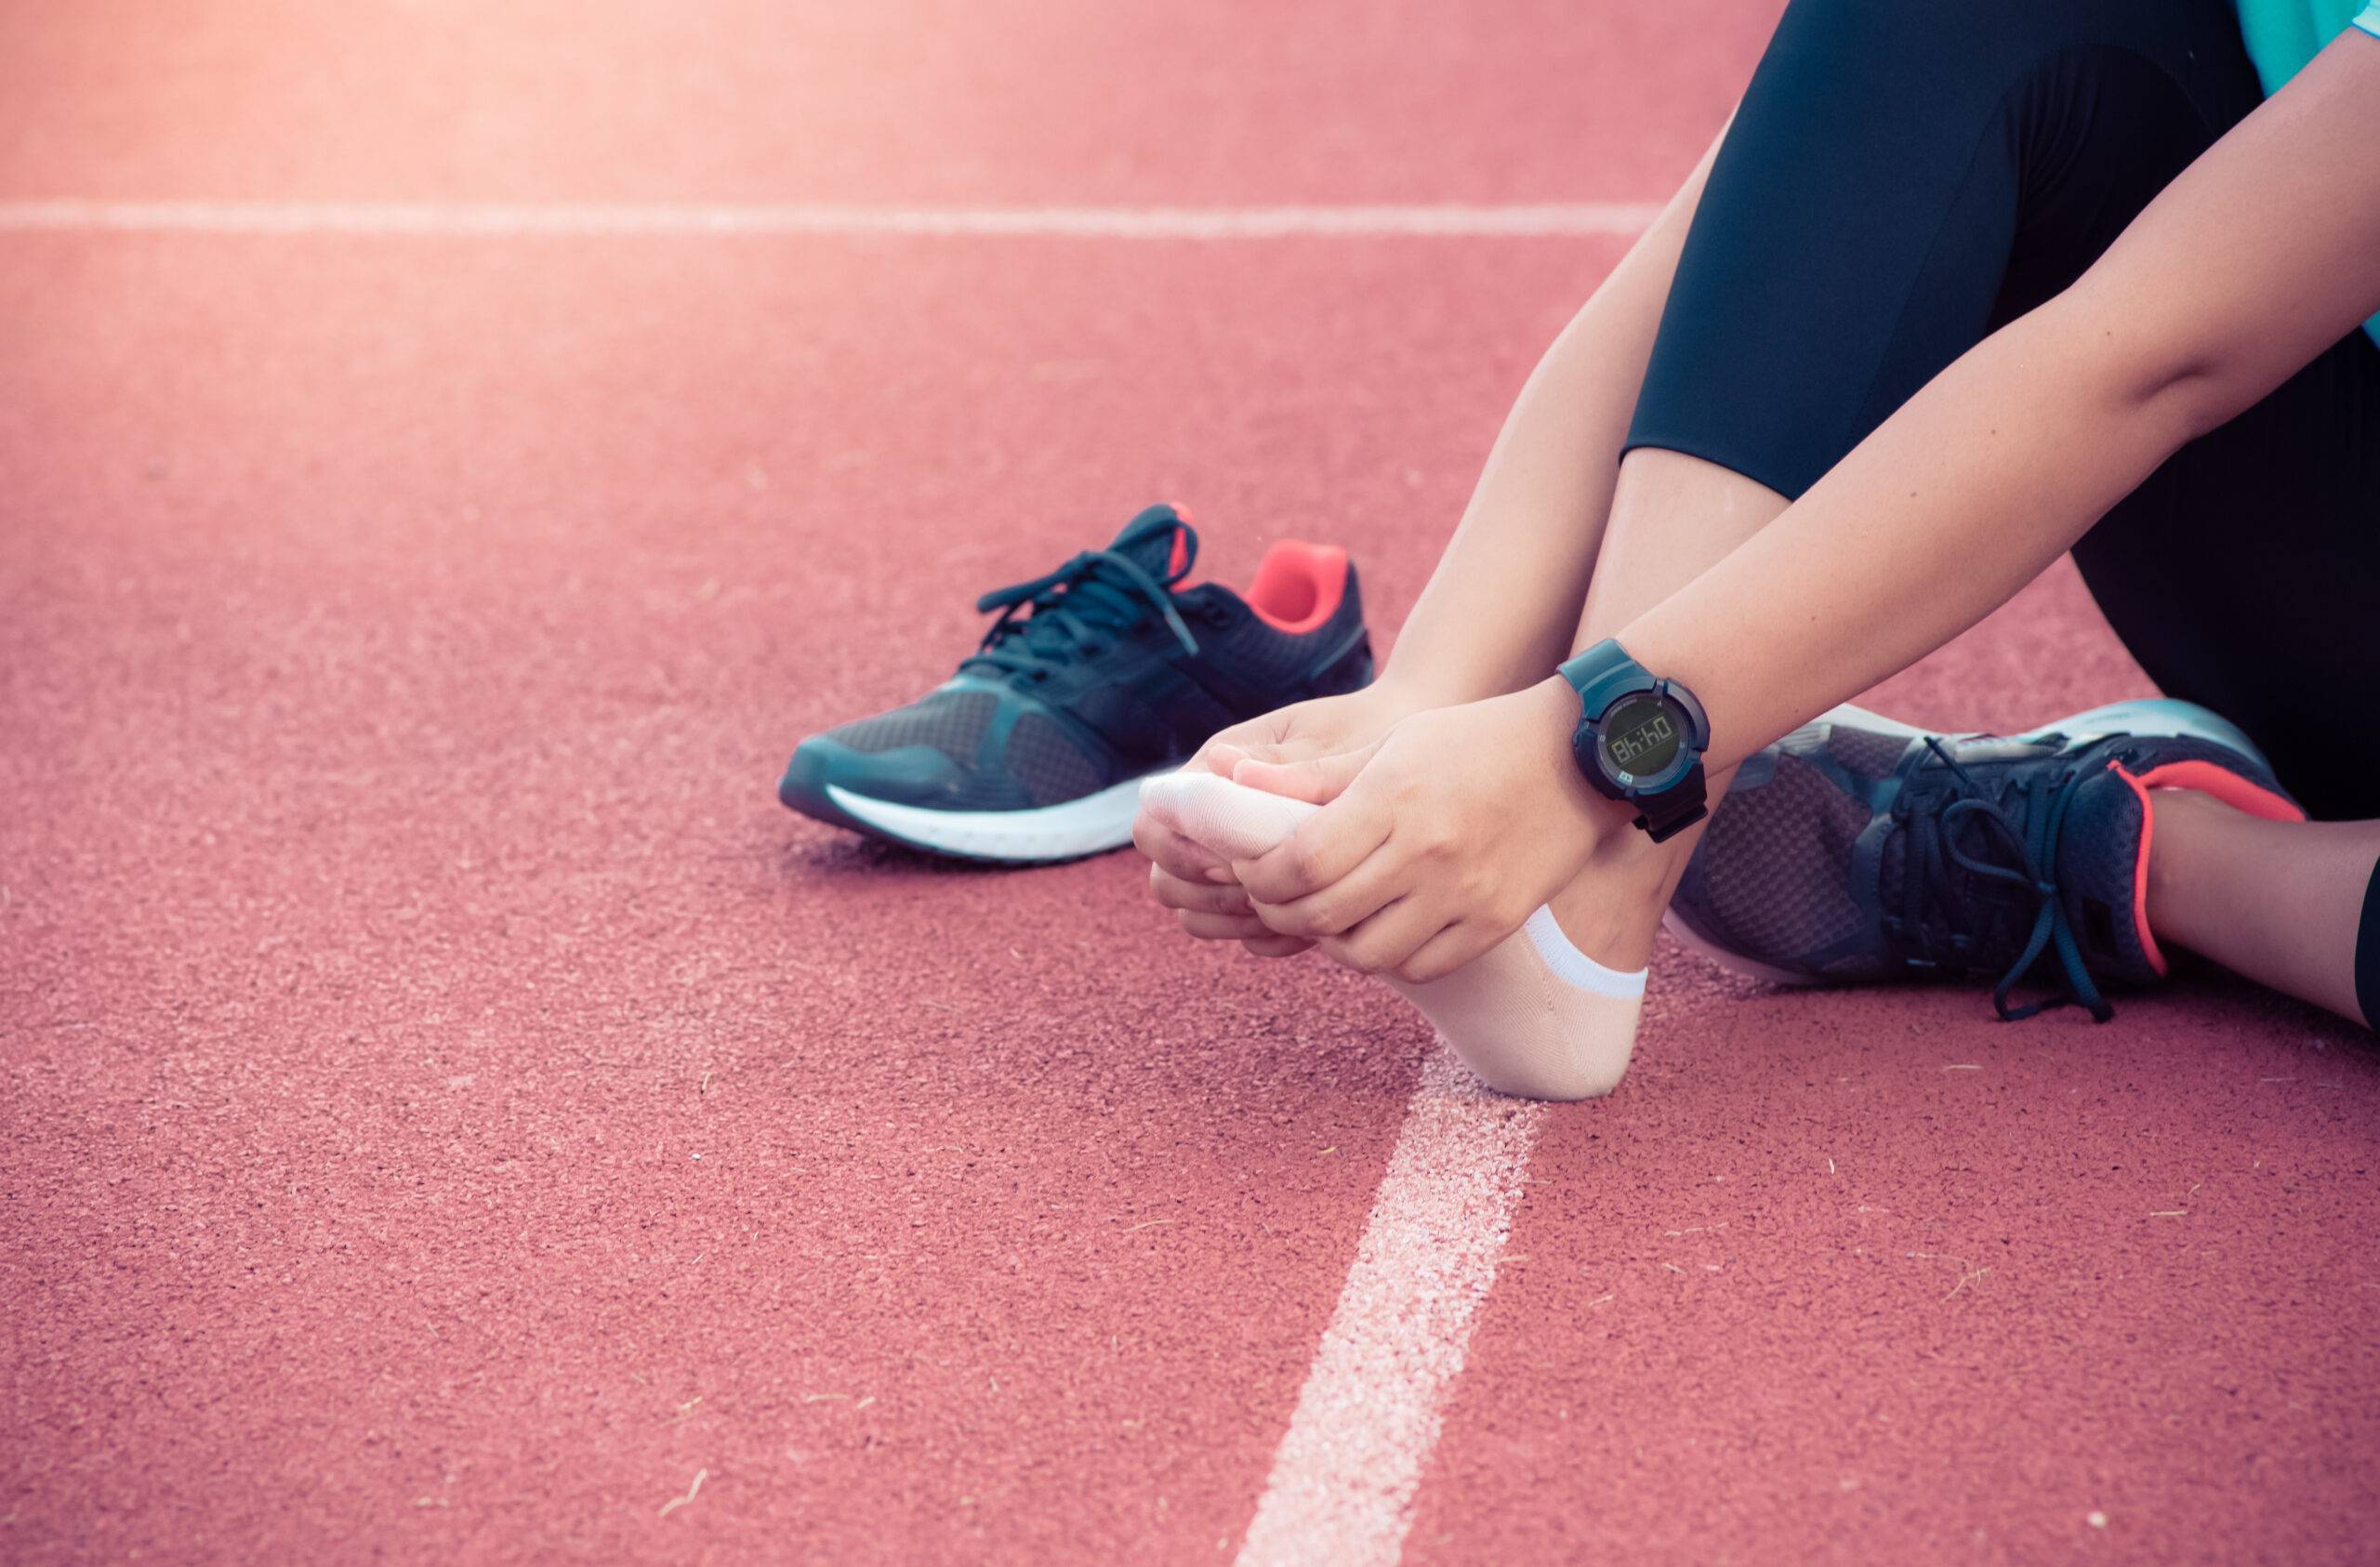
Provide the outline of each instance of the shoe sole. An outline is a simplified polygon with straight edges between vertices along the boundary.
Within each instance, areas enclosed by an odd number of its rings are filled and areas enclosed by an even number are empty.
[[[2016,738],[2030,742],[2054,734],[2126,733],[2162,738],[2192,737],[2219,743],[2269,768],[2262,753],[2241,731],[2208,709],[2175,699],[2156,698],[2114,703],[2076,714]],[[1729,971],[1778,984],[1807,988],[1823,986],[1827,981],[1779,969],[1735,955],[1699,936],[1673,909],[1663,915],[1663,927],[1677,942]],[[1950,733],[1885,718],[1852,704],[1840,704],[1812,722],[1844,722],[1871,731],[1911,737]]]
[[[1135,778],[1082,797],[1044,808],[995,811],[950,811],[879,800],[828,783],[822,791],[836,815],[826,819],[917,849],[979,862],[1008,864],[1050,863],[1109,851],[1130,844],[1143,779]]]

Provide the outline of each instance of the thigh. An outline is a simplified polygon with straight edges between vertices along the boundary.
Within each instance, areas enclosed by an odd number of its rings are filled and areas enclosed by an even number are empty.
[[[2380,818],[2380,349],[2358,330],[2240,417],[2184,448],[2078,543],[2073,556],[2109,623],[2149,676],[2166,693],[2210,706],[2241,726],[2267,752],[2280,779],[2317,818]]]
[[[1937,371],[2003,321],[2065,287],[2168,180],[2255,105],[2259,92],[2228,5],[2208,0],[1798,0],[1787,11],[1730,126],[1698,209],[1669,296],[1628,444],[1682,450],[1795,497]]]

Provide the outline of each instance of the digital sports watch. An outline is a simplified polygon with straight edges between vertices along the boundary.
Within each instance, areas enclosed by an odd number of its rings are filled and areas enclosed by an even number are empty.
[[[1658,844],[1706,815],[1706,787],[1702,757],[1710,743],[1709,724],[1701,705],[1682,684],[1652,676],[1611,639],[1593,645],[1561,665],[1560,672],[1580,696],[1581,716],[1572,739],[1573,757],[1591,785],[1605,797],[1637,808],[1636,824]]]

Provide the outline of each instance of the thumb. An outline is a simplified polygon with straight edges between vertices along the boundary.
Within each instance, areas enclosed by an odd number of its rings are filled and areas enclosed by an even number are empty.
[[[1232,778],[1237,766],[1244,760],[1253,760],[1269,764],[1282,762],[1294,753],[1296,746],[1289,742],[1273,743],[1219,737],[1210,742],[1197,754],[1192,764],[1223,778]]]
[[[1226,779],[1230,778],[1237,762],[1250,754],[1250,749],[1218,740],[1210,742],[1195,756],[1190,765]]]
[[[1210,736],[1197,751],[1187,765],[1228,778],[1237,758],[1251,752],[1261,754],[1276,750],[1289,730],[1288,709],[1277,709],[1227,728]]]
[[[1328,804],[1344,791],[1381,746],[1378,740],[1357,750],[1294,762],[1275,762],[1254,757],[1242,757],[1228,774],[1235,782],[1267,792],[1316,804]]]

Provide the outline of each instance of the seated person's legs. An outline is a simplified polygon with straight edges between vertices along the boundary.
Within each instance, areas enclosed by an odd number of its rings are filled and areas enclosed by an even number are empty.
[[[2263,819],[2202,792],[2159,791],[2141,847],[2144,929],[2284,992],[2380,1026],[2380,348],[2360,331],[2349,336],[2244,414],[2182,450],[2081,541],[2074,557],[2112,625],[2161,688],[2224,713],[2269,757],[2279,781],[2318,821],[2306,824]]]
[[[2241,731],[2220,743],[2222,774],[2293,793],[2317,816],[2380,816],[2380,720],[2344,695],[2380,684],[2380,349],[2356,333],[2232,422],[2186,447],[2097,524],[2073,553],[2114,629],[2165,692],[2213,708]],[[1718,290],[1712,309],[1682,308],[1707,276],[1701,229],[1686,255],[1633,439],[1700,451],[1796,493],[1840,442],[1818,428],[1864,434],[1965,342],[1937,336],[1948,323],[1976,316],[1973,262],[2005,239],[2005,266],[1981,323],[1997,326],[2068,286],[2170,176],[2256,100],[2256,86],[2227,17],[2177,7],[2164,20],[2162,55],[2079,41],[2031,70],[1994,112],[1995,142],[1979,151],[1933,249],[1912,274],[1868,400],[1854,413],[1825,398],[1697,404],[1693,393],[1722,379],[1709,366],[1748,339],[1772,388],[1790,379],[1785,361],[1827,350],[1793,341],[1797,326],[1747,319],[1742,288]],[[1887,850],[1875,776],[1836,757],[1846,744],[1909,755],[1911,795],[1942,805],[1971,791],[1884,727],[1858,718],[1792,738],[1749,766],[1673,911],[1704,944],[1792,978],[1872,977],[1886,971],[1989,971],[2025,953],[2005,932],[2028,928],[1973,894],[1948,910]],[[2351,1016],[2357,920],[2373,855],[2351,832],[2305,829],[2215,792],[2162,787],[2082,817],[2096,833],[2059,837],[2053,861],[2078,947],[2101,981],[2145,982],[2165,971],[2157,934]],[[2075,8],[2079,29],[2117,23],[2145,46],[2159,36],[2161,19],[2122,3]],[[2052,747],[2009,780],[2028,786],[2069,782],[2088,747]],[[1793,919],[1769,893],[1784,883],[1818,891],[1842,889],[1826,918]],[[1745,214],[1722,160],[1705,206],[1712,223]],[[1959,845],[1999,863],[2015,859],[1970,810]],[[1849,19],[1859,7],[1831,5],[1789,12],[1790,25]],[[1761,188],[1779,208],[1805,204],[1789,172]],[[1742,247],[1792,223],[1775,211],[1739,238]],[[1811,763],[1865,784],[1811,789]],[[1845,340],[1868,343],[1870,317],[1858,316]],[[2146,736],[2171,713],[2126,720]],[[2077,885],[2101,880],[2109,897],[2082,896]],[[1985,883],[1952,870],[1965,895]]]
[[[1579,643],[1593,642],[1711,562],[1709,517],[1733,507],[1721,478],[1795,497],[1947,363],[1993,329],[2059,292],[2082,273],[2159,190],[2259,100],[2228,7],[2118,0],[1983,7],[1799,0],[1786,14],[1716,162],[1681,262],[1651,360]],[[1696,838],[1619,849],[1621,864],[1596,864],[1554,909],[1586,949],[1612,962],[1640,961]],[[1646,456],[1696,455],[1707,481],[1673,470],[1655,485],[1633,482]]]
[[[1592,641],[1697,574],[1761,526],[1960,352],[2072,282],[2159,190],[2258,101],[2229,9],[2215,0],[2170,7],[2145,0],[2034,1],[1998,7],[1799,0],[1788,13],[1717,158],[1679,263],[1638,405],[1579,642]],[[1640,962],[1691,837],[1658,849],[1625,844],[1553,905],[1564,929],[1588,953],[1622,969]]]
[[[2146,898],[2148,924],[2167,942],[2188,948],[2277,988],[2380,1029],[2380,822],[2289,823],[2261,819],[2198,791],[2175,791],[2158,795]]]

